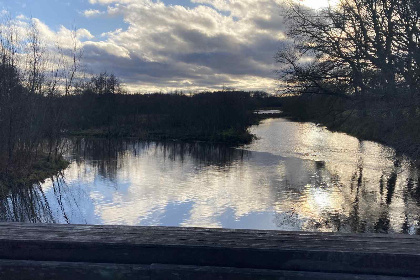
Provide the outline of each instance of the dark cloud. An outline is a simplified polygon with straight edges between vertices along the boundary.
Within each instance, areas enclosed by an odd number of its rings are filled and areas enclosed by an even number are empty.
[[[148,0],[124,0],[120,1],[98,0],[108,2],[120,2],[108,8],[112,13],[122,15],[129,26],[126,30],[108,33],[103,42],[85,43],[85,61],[95,72],[107,70],[116,74],[133,87],[143,85],[166,88],[218,88],[222,85],[233,86],[238,88],[267,90],[274,85],[274,55],[284,43],[283,23],[280,14],[281,6],[278,0],[244,0],[240,2],[204,0],[195,1],[199,5],[193,8],[186,8],[178,6],[168,6]]]
[[[228,74],[235,75],[244,75],[263,76],[267,76],[267,71],[265,67],[257,62],[252,60],[248,57],[245,57],[241,54],[237,54],[225,52],[208,52],[204,53],[192,53],[178,56],[179,60],[188,63],[205,66],[213,70],[218,73]]]

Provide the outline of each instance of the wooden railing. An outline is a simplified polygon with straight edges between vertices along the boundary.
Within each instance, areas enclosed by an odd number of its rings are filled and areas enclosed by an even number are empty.
[[[2,223],[0,227],[0,279],[142,279],[146,280],[165,279],[325,279],[379,279],[383,280],[400,279],[420,279],[420,237],[407,235],[345,234],[241,230],[185,228],[104,226],[36,224]]]

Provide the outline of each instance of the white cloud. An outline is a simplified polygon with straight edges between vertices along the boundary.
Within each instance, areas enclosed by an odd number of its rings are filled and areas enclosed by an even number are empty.
[[[96,71],[106,70],[109,66],[133,88],[143,85],[148,88],[183,88],[208,89],[228,86],[244,89],[255,89],[272,90],[275,86],[275,66],[273,57],[285,38],[281,15],[281,0],[191,0],[197,5],[192,8],[175,5],[165,5],[162,1],[140,0],[89,0],[93,4],[106,5],[108,15],[122,17],[128,25],[127,29],[102,33],[103,43],[86,44],[92,57],[86,58],[93,63]],[[94,63],[94,59],[99,53],[103,53],[103,63]]]
[[[98,56],[100,60],[100,56],[104,54],[100,51],[96,51],[95,53],[95,50],[100,50],[104,51],[108,54],[116,57],[129,58],[130,58],[129,53],[125,48],[117,45],[110,42],[86,42],[83,47],[87,50],[91,50],[90,54],[88,55],[94,56]]]
[[[25,15],[21,14],[15,17],[17,18],[15,19],[23,21],[29,20],[28,19]]]
[[[86,10],[81,14],[89,18],[102,14],[122,19],[129,27],[105,32],[95,39],[87,29],[78,29],[77,34],[77,44],[84,49],[84,63],[94,72],[108,71],[113,72],[123,80],[129,88],[136,91],[169,90],[174,89],[197,90],[218,89],[224,86],[250,90],[272,90],[276,87],[274,71],[276,67],[273,57],[285,39],[281,14],[282,4],[279,0],[193,0],[195,7],[186,7],[178,5],[166,5],[162,1],[142,0],[90,0],[91,4],[105,6],[100,9],[95,8]],[[45,40],[59,44],[63,48],[70,48],[73,44],[71,31],[62,25],[56,32],[38,19],[33,19]],[[100,20],[107,21],[107,16]]]
[[[135,2],[139,2],[142,0],[90,0],[88,1],[92,4],[103,4],[120,3],[122,4]]]
[[[63,48],[72,48],[75,42],[73,40],[73,31],[61,25],[57,32],[53,30],[47,25],[40,20],[36,18],[32,19],[32,20],[40,34],[40,38],[41,38],[45,45],[50,46],[58,45]],[[86,29],[81,29],[77,29],[75,32],[77,42],[76,42],[79,46],[83,46],[82,40],[87,39],[89,40],[95,37]]]
[[[100,11],[95,9],[90,9],[88,10],[83,11],[83,13],[82,13],[84,16],[90,18],[88,17],[93,17],[98,16],[104,13]]]

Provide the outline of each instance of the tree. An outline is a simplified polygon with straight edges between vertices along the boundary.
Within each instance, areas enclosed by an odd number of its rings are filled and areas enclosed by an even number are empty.
[[[45,74],[43,67],[45,52],[45,47],[41,40],[40,32],[38,28],[34,19],[32,19],[30,23],[29,28],[27,39],[27,81],[29,90],[33,94],[42,92],[42,86],[44,82]]]
[[[398,92],[409,92],[414,95],[419,93],[420,73],[420,36],[419,1],[415,0],[342,0],[338,6],[316,11],[304,7],[298,4],[291,4],[290,12],[286,19],[290,28],[288,34],[293,40],[289,47],[282,50],[277,54],[277,61],[286,65],[282,72],[283,80],[291,86],[287,88],[303,92],[307,91],[326,94],[341,95],[392,94]]]
[[[56,98],[53,94],[48,82],[48,75],[46,66],[55,61],[48,61],[45,46],[42,42],[39,31],[33,19],[25,35],[12,20],[7,19],[4,23],[0,25],[0,180],[5,177],[14,176],[19,179],[25,180],[35,163],[42,157],[48,154],[48,160],[54,160],[60,157],[57,148],[59,144],[62,125],[60,120],[62,113],[56,103]],[[46,145],[49,150],[44,149]]]
[[[103,94],[121,94],[122,92],[121,84],[118,78],[113,74],[109,75],[108,73],[104,72],[103,72],[98,75],[93,76],[90,80],[84,87],[84,91],[90,92],[96,94],[102,95]]]
[[[72,47],[69,54],[70,60],[66,62],[65,54],[60,47],[63,63],[64,65],[63,70],[64,74],[63,74],[65,82],[65,95],[69,95],[70,91],[74,84],[75,79],[80,67],[81,59],[83,55],[83,51],[79,45],[77,37],[77,30],[73,28],[71,35],[72,43]]]

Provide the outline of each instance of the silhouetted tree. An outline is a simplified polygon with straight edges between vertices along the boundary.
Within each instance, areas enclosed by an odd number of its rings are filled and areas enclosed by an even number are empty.
[[[289,89],[294,89],[301,92],[307,91],[333,95],[365,95],[369,93],[382,94],[392,94],[398,92],[409,92],[414,95],[419,93],[420,75],[420,36],[419,1],[415,0],[342,0],[338,6],[332,6],[318,12],[297,4],[292,4],[288,18],[290,26],[289,35],[294,41],[291,47],[280,51],[277,56],[277,61],[287,65],[283,72],[283,80],[290,85]]]

